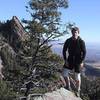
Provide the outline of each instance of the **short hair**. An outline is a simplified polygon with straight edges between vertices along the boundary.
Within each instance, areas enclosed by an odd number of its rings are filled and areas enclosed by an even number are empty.
[[[76,31],[78,31],[79,34],[79,28],[77,27],[73,27],[72,29],[71,27],[71,32]]]

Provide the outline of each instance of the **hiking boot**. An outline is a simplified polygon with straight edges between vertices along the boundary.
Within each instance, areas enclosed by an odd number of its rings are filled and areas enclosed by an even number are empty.
[[[72,88],[70,86],[68,90],[71,91],[72,91]]]
[[[80,97],[80,90],[78,91],[76,91],[75,94],[77,97]]]
[[[64,88],[70,91],[72,91],[71,87],[65,86]]]

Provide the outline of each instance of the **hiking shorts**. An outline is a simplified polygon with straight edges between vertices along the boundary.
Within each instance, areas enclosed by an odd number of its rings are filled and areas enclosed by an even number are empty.
[[[75,76],[75,80],[80,81],[81,81],[81,74],[76,72],[73,72],[72,70],[65,68],[64,67],[62,73],[63,77],[69,77],[69,73],[73,73]]]
[[[63,67],[69,69],[69,70],[73,70],[77,73],[80,73],[81,71],[81,69],[80,64],[73,64],[69,63],[67,67],[65,63],[63,66]]]

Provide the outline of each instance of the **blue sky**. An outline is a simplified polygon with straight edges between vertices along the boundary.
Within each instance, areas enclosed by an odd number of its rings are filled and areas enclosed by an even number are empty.
[[[100,29],[99,31],[100,27],[100,19],[99,21],[100,15],[100,0],[69,0],[69,8],[65,9],[67,10],[62,10],[62,21],[64,24],[68,22],[75,22],[76,24],[80,29],[80,35],[86,42],[95,43],[100,43],[100,33],[99,35]],[[24,18],[27,19],[31,18],[30,17],[29,13],[26,12],[26,10],[25,6],[27,6],[29,0],[1,0],[0,3],[0,20],[2,21],[6,21],[7,19],[11,19],[13,15],[14,16],[17,16],[20,20]],[[65,38],[61,38],[64,40],[68,37],[66,36],[63,37]]]
[[[100,19],[100,12],[99,14],[100,8],[100,0],[69,0],[69,8],[65,11],[64,9],[63,12],[64,12],[62,18],[64,23],[65,22],[75,22],[76,24],[80,29],[80,34],[83,39],[85,39],[86,42],[96,43],[100,43],[100,22],[99,17]]]
[[[26,10],[25,6],[29,5],[28,4],[28,1],[30,0],[0,0],[0,20],[6,21],[4,20],[10,19],[13,17],[11,16],[16,16],[20,19],[25,18],[29,18],[29,13],[26,12]]]

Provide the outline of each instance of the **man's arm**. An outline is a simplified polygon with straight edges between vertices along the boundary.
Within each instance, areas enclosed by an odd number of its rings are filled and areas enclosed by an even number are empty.
[[[83,62],[86,56],[86,48],[85,43],[82,39],[81,47],[82,51],[81,62]]]
[[[66,40],[63,47],[63,57],[65,61],[67,60],[66,56],[66,52],[68,48],[68,40]]]

